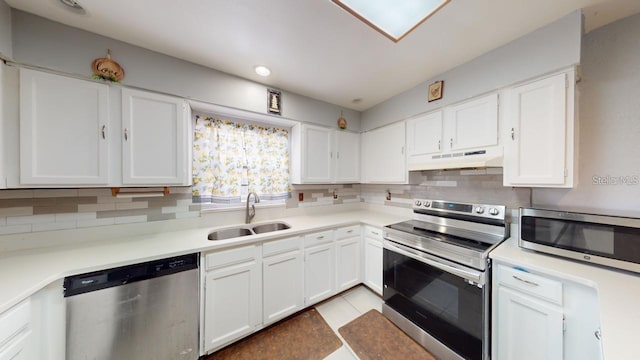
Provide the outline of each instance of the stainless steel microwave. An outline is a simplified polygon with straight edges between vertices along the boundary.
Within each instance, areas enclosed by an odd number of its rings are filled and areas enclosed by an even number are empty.
[[[528,208],[520,208],[519,233],[519,246],[523,248],[630,271],[640,273],[640,218],[635,217],[594,214],[582,212]]]

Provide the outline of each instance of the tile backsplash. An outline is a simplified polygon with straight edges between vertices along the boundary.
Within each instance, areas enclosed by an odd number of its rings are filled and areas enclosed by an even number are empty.
[[[167,196],[135,197],[113,197],[110,188],[71,189],[36,189],[0,190],[0,235],[47,231],[132,223],[140,223],[197,217],[201,216],[201,205],[192,203],[191,187],[171,187]],[[423,171],[421,183],[416,185],[354,184],[292,185],[291,197],[285,201],[288,209],[363,202],[394,207],[411,208],[413,198],[428,198],[504,205],[513,209],[530,204],[531,188],[502,187],[502,168],[490,168],[475,170]]]

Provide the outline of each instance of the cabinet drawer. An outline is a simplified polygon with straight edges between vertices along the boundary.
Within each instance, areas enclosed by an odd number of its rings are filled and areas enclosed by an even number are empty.
[[[335,238],[336,240],[340,240],[345,238],[354,237],[360,236],[360,225],[354,225],[352,226],[344,227],[336,229],[335,232]]]
[[[205,258],[206,270],[209,270],[229,265],[242,263],[256,260],[260,255],[260,249],[255,245],[248,246],[218,251],[206,254]]]
[[[563,287],[561,282],[526,272],[502,265],[497,265],[497,277],[498,283],[553,303],[560,305],[563,303],[562,294]]]
[[[319,232],[305,235],[305,247],[308,247],[321,244],[332,242],[334,239],[333,230],[329,230],[327,231]]]
[[[382,230],[373,226],[365,225],[363,231],[364,235],[367,237],[379,240],[380,241],[384,240],[383,239]]]
[[[11,338],[24,329],[28,327],[30,320],[30,302],[28,299],[23,302],[13,307],[0,315],[0,344]]]
[[[262,251],[263,257],[271,256],[284,253],[291,251],[300,250],[302,247],[302,242],[300,237],[295,237],[293,238],[289,238],[272,241],[264,243]]]

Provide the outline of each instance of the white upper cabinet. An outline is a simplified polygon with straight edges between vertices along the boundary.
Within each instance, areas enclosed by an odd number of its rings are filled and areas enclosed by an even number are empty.
[[[335,159],[334,164],[335,168],[334,177],[335,182],[347,183],[360,181],[360,134],[338,130],[334,130],[334,139]]]
[[[574,155],[574,94],[575,74],[572,70],[506,90],[507,119],[505,139],[504,186],[574,187]]]
[[[362,134],[362,183],[406,183],[408,180],[408,172],[406,167],[405,146],[405,122],[399,122],[366,132]]]
[[[442,148],[443,124],[443,111],[439,110],[430,114],[407,120],[407,152],[410,159],[417,156],[423,155],[427,155],[441,152]]]
[[[303,124],[298,124],[292,128],[291,175],[292,183],[297,184],[313,183],[317,184],[359,182],[359,134],[335,130],[322,127]]]
[[[431,113],[407,120],[407,161],[409,170],[424,170],[465,167],[487,166],[486,160],[491,158],[491,166],[502,166],[502,151],[499,140],[498,93],[488,95],[444,108]]]
[[[108,86],[94,82],[75,79],[26,69],[21,69],[20,77],[20,185],[107,185],[109,181],[108,174],[108,152],[107,139],[109,120]]]
[[[498,144],[498,94],[492,94],[460,104],[451,106],[445,108],[445,125],[443,143],[445,151],[453,151],[470,149],[494,145]]]
[[[124,88],[122,92],[122,127],[123,175],[122,184],[127,185],[187,185],[191,183],[189,156],[189,130],[188,107],[183,99],[147,92]]]

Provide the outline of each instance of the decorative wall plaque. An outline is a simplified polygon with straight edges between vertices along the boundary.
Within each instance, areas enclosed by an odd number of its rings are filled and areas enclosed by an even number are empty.
[[[268,105],[268,112],[271,114],[281,115],[282,106],[281,93],[282,92],[272,89],[268,89],[268,97],[267,101]]]
[[[437,81],[430,85],[428,91],[428,102],[429,102],[441,99],[443,96],[443,86],[444,82],[442,81]]]

